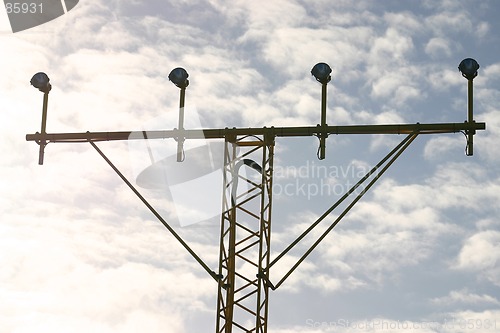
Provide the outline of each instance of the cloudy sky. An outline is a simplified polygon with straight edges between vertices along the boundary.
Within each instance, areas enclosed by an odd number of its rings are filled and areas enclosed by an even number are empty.
[[[214,332],[217,285],[162,226],[88,144],[48,144],[43,167],[38,165],[38,145],[25,141],[25,134],[40,131],[42,94],[28,84],[33,73],[45,71],[54,85],[49,98],[48,132],[119,131],[177,127],[178,89],[167,80],[170,70],[181,65],[191,74],[186,100],[186,123],[210,128],[315,125],[320,121],[321,86],[309,74],[314,63],[327,62],[333,70],[328,92],[328,121],[329,125],[401,123],[464,122],[467,110],[467,82],[456,69],[462,58],[473,57],[482,65],[474,82],[475,120],[487,123],[487,130],[476,133],[474,157],[464,156],[465,138],[461,133],[418,137],[408,150],[285,283],[270,295],[269,332],[492,332],[500,328],[500,162],[499,147],[500,103],[500,1],[340,1],[320,0],[225,1],[219,0],[121,1],[82,0],[71,12],[49,23],[13,35],[6,13],[0,11],[1,68],[0,85],[1,130],[0,239],[0,332]],[[315,157],[318,143],[316,138],[278,139],[276,144],[272,258],[337,200],[358,178],[402,140],[404,136],[331,136],[327,143],[327,158],[321,162]],[[171,213],[172,202],[160,193],[144,191],[211,268],[218,267],[218,223],[210,222],[181,226]],[[124,141],[98,145],[132,181],[150,161],[142,155],[147,151]],[[336,212],[270,273],[275,282],[340,212]],[[157,154],[166,154],[172,142],[165,140],[152,143]]]

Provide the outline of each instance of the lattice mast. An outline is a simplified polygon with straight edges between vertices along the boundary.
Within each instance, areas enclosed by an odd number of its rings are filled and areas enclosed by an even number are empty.
[[[268,303],[269,289],[267,284],[260,273],[269,265],[270,259],[272,184],[274,139],[271,135],[261,138],[253,136],[227,138],[224,159],[224,186],[223,211],[221,223],[219,275],[224,277],[218,282],[217,321],[216,331],[220,333],[230,333],[234,327],[237,331],[250,332],[267,332]],[[244,191],[238,191],[238,185],[243,185]]]

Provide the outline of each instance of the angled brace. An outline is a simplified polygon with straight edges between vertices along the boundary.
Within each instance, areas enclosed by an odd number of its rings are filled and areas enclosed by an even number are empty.
[[[347,192],[295,240],[272,261],[267,268],[258,274],[258,277],[262,278],[272,290],[279,288],[282,284],[319,244],[333,229],[351,209],[373,185],[414,140],[418,136],[419,132],[415,131],[407,136],[403,141],[388,154]],[[265,271],[269,272],[270,268],[275,264],[295,246],[351,194],[364,182],[378,170],[378,169],[387,162],[387,163],[380,171],[370,182],[363,191],[359,193],[356,197],[344,210],[338,217],[324,232],[308,250],[303,255],[294,265],[282,278],[279,282],[275,285],[265,277]]]
[[[136,195],[153,214],[165,227],[190,254],[205,270],[213,278],[217,281],[221,280],[223,276],[221,276],[214,271],[209,268],[205,263],[188,245],[175,231],[149,203],[131,183],[106,156],[98,147],[92,140],[87,140],[115,172],[126,184]]]

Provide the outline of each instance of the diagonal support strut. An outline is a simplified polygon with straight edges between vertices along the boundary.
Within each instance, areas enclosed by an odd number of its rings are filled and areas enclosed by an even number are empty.
[[[259,274],[269,285],[272,290],[279,288],[285,281],[333,229],[364,195],[406,149],[418,135],[418,132],[411,133],[389,153],[348,191],[323,214],[284,250]],[[381,166],[382,168],[368,184],[354,199],[328,228],[323,233],[292,267],[281,279],[275,286],[266,276],[269,274],[269,269],[279,261],[322,221],[358,188],[363,183],[373,175]]]

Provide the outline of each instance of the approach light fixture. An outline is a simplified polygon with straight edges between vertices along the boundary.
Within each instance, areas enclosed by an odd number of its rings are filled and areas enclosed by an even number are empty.
[[[178,129],[180,135],[176,138],[177,144],[177,162],[181,162],[184,161],[184,151],[183,144],[184,146],[185,137],[181,134],[184,129],[184,113],[185,95],[186,87],[190,84],[188,79],[189,75],[185,69],[180,67],[177,67],[172,70],[168,76],[169,80],[173,82],[176,86],[180,88],[179,116]]]
[[[465,122],[449,123],[417,123],[350,125],[327,125],[327,92],[332,70],[326,63],[318,63],[310,72],[321,85],[321,124],[306,126],[207,128],[193,130],[184,128],[184,106],[188,75],[184,68],[175,68],[168,77],[179,88],[179,126],[173,129],[147,130],[148,138],[145,133],[130,131],[58,133],[46,133],[47,108],[50,86],[49,79],[45,73],[37,73],[31,81],[32,85],[44,92],[41,131],[26,135],[26,140],[39,144],[39,165],[44,163],[44,148],[49,143],[90,144],[137,197],[187,252],[217,283],[217,308],[216,333],[230,333],[237,330],[245,332],[267,332],[270,292],[278,289],[317,248],[381,177],[419,136],[463,132],[467,137],[466,155],[473,156],[473,138],[477,130],[486,130],[486,123],[474,121],[472,98],[473,79],[477,74],[479,66],[473,59],[465,59],[459,66],[461,74],[468,79],[468,117]],[[271,261],[272,215],[273,186],[274,168],[276,139],[281,138],[317,137],[320,141],[318,153],[319,160],[325,159],[326,141],[329,135],[406,135],[403,139],[374,166],[355,184],[346,186],[344,193],[318,218]],[[156,202],[149,202],[97,145],[99,142],[128,141],[132,139],[152,139],[175,140],[177,144],[176,162],[182,162],[185,156],[183,145],[186,140],[217,140],[225,149],[209,149],[201,154],[194,154],[187,165],[173,164],[174,156],[154,163],[140,174],[148,178],[143,180],[171,192],[173,184],[187,196],[195,198],[196,191],[205,193],[206,180],[197,189],[191,181],[219,170],[223,172],[223,183],[220,189],[224,194],[222,202],[218,265],[214,270],[202,260],[198,254],[155,208]],[[307,249],[300,258],[293,258],[293,251],[322,224],[327,223],[326,229],[320,231],[313,244],[307,244]],[[271,269],[278,263],[291,258],[295,264],[285,272],[281,272],[282,278],[275,283],[271,281]],[[260,173],[260,180],[238,173],[238,167],[245,165]],[[222,163],[211,168],[205,156]],[[250,185],[245,189],[236,187],[238,179]],[[254,244],[259,245],[259,251],[254,251]],[[249,215],[255,223],[247,223]],[[140,176],[135,181],[141,187]],[[251,270],[244,269],[247,264],[252,266]],[[258,165],[252,160],[259,161],[263,161]]]
[[[311,73],[316,79],[319,82],[323,84],[327,84],[331,79],[331,75],[332,70],[328,64],[324,63],[318,63],[312,68]]]
[[[463,60],[462,60],[458,67],[459,70],[462,74],[462,76],[469,80],[473,80],[478,74],[478,70],[480,66],[476,60],[471,58],[467,58]]]
[[[467,123],[471,124],[475,122],[473,118],[473,80],[478,74],[478,70],[480,66],[476,60],[471,58],[466,58],[461,61],[458,67],[459,71],[463,74],[461,75],[468,80],[468,118],[466,122]],[[473,154],[473,137],[475,133],[475,130],[466,130],[464,132],[467,138],[466,155],[471,157]]]
[[[188,79],[189,75],[185,69],[183,68],[178,67],[178,68],[173,69],[170,73],[168,77],[170,81],[171,81],[178,87],[182,89],[184,89],[189,85],[189,81]]]
[[[326,138],[329,136],[326,130],[327,124],[326,118],[327,96],[327,83],[330,82],[332,69],[328,64],[322,62],[318,63],[312,68],[311,73],[315,78],[319,82],[322,84],[321,112],[321,124],[317,124],[324,130],[317,136],[320,140],[320,144],[318,150],[318,158],[321,160],[325,159],[326,153]]]
[[[45,93],[48,93],[51,89],[51,85],[49,82],[50,80],[47,74],[42,72],[39,72],[34,75],[30,81],[31,85],[32,85],[36,88]]]

